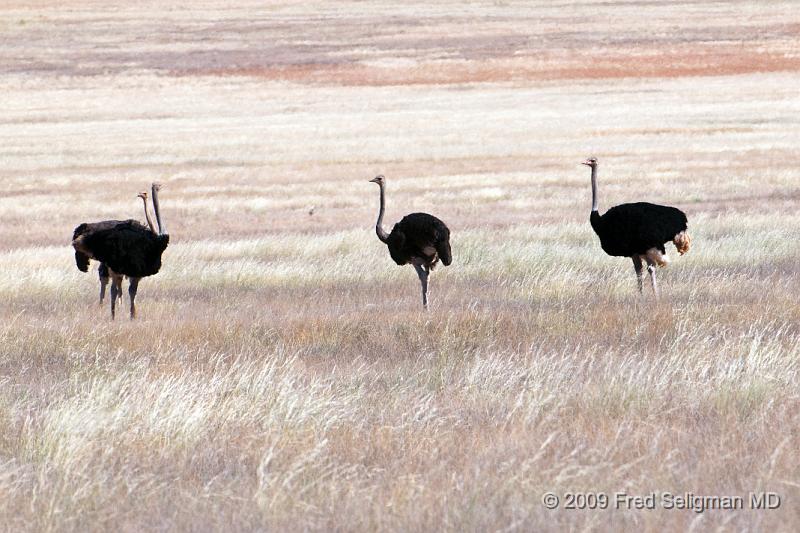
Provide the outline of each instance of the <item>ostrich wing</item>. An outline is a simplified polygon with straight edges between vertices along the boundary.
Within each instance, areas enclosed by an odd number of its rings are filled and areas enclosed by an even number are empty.
[[[624,244],[624,256],[633,253],[644,253],[649,249],[655,247],[663,249],[664,243],[672,240],[674,236],[687,228],[687,220],[685,214],[677,208],[643,202],[618,205],[608,210],[602,217],[604,230],[620,244]]]
[[[441,240],[436,243],[435,247],[443,265],[447,266],[452,263],[452,257],[451,246],[449,240],[449,231],[447,240]]]
[[[115,220],[110,220],[93,223],[82,223],[74,229],[73,236],[73,245],[76,249],[75,254],[75,259],[78,269],[83,272],[88,272],[89,261],[92,257],[83,251],[85,248],[81,245],[76,247],[76,241],[79,237],[93,233],[102,230],[106,230],[114,227],[120,224],[129,223],[136,223],[136,221],[130,219],[125,221]]]
[[[410,259],[410,255],[406,249],[406,236],[404,232],[396,226],[393,229],[388,238],[387,245],[389,249],[390,255],[397,265],[402,265],[407,264]]]
[[[392,235],[402,234],[403,238],[401,245],[397,247],[399,251],[397,258],[392,255],[398,264],[405,264],[413,257],[430,257],[433,253],[431,249],[435,249],[444,264],[448,265],[451,261],[451,254],[449,242],[449,230],[445,224],[437,218],[426,213],[413,213],[406,216],[395,225],[390,236],[390,253]],[[399,261],[402,255],[403,263]]]
[[[168,244],[170,238],[166,235],[156,235],[136,221],[126,221],[107,228],[103,228],[83,236],[83,246],[92,253],[93,258],[104,263],[115,272],[132,277],[143,277],[152,275],[157,273],[161,266],[161,256]]]
[[[90,257],[82,252],[75,250],[75,259],[77,268],[82,272],[88,272]]]

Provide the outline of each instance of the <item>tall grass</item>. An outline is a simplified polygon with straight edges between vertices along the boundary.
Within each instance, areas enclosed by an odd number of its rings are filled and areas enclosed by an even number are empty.
[[[800,129],[793,27],[797,17],[790,2],[639,5],[522,3],[327,5],[204,2],[187,10],[152,3],[123,6],[15,1],[0,9],[7,68],[0,80],[0,161],[0,522],[7,531],[275,530],[520,531],[605,530],[797,530],[800,525],[800,325],[796,142]],[[97,306],[97,273],[75,270],[68,238],[78,222],[141,216],[136,193],[156,178],[164,183],[161,206],[172,235],[162,271],[139,285],[139,319],[110,321],[108,308]],[[664,297],[638,296],[631,261],[603,255],[588,223],[589,178],[580,161],[590,154],[600,158],[601,209],[637,199],[675,205],[688,212],[694,248],[657,274]],[[388,221],[417,210],[434,213],[452,228],[454,262],[431,275],[431,312],[422,312],[418,282],[411,268],[397,268],[373,233],[378,190],[366,181],[379,172],[388,176]],[[544,492],[657,493],[748,496],[749,492],[775,491],[783,500],[776,510],[549,510],[541,503]]]

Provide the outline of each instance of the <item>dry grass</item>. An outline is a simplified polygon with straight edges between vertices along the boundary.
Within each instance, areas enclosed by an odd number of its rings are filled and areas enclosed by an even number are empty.
[[[566,530],[800,529],[800,268],[797,147],[800,136],[797,12],[792,2],[580,3],[511,2],[414,4],[385,2],[324,4],[205,1],[184,9],[146,3],[9,1],[2,7],[0,65],[0,177],[0,521],[6,530]],[[141,216],[136,192],[155,178],[163,182],[162,207],[172,236],[162,272],[139,286],[140,320],[111,322],[96,302],[97,278],[76,271],[68,244],[73,226],[83,221]],[[637,298],[631,264],[603,255],[588,223],[589,178],[580,160],[590,154],[600,158],[601,207],[641,199],[680,206],[689,214],[693,250],[659,273],[664,299]],[[380,171],[388,177],[388,220],[422,209],[445,219],[453,230],[454,265],[433,273],[431,313],[423,314],[413,269],[395,267],[373,233],[378,188],[366,181]],[[744,494],[762,490],[778,492],[784,501],[778,510],[547,510],[540,501],[545,492]]]

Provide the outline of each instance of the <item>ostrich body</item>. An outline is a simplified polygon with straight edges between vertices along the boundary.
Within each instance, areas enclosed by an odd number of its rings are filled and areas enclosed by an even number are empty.
[[[134,220],[130,219],[125,221],[117,220],[110,220],[94,223],[84,223],[75,228],[73,235],[73,243],[84,234],[99,230],[112,228],[119,224],[128,223],[139,224]],[[109,271],[106,265],[101,262],[98,269],[98,276],[100,283],[100,290],[99,301],[102,306],[107,286],[109,282]],[[87,272],[91,257],[88,255],[76,249],[75,254],[75,259],[78,269],[83,272]]]
[[[452,263],[451,247],[449,242],[450,232],[447,226],[439,219],[427,213],[411,213],[395,224],[391,232],[387,234],[382,225],[385,209],[385,177],[380,175],[370,181],[379,185],[380,193],[380,208],[376,226],[376,232],[379,239],[387,245],[391,257],[397,265],[413,264],[421,283],[423,307],[428,309],[428,280],[430,273],[440,260],[445,267]]]
[[[101,306],[103,304],[106,288],[110,277],[109,270],[105,263],[100,263],[98,270],[98,275],[100,283],[100,293],[99,300]],[[145,216],[150,232],[157,233],[149,213],[147,202],[148,192],[142,191],[137,195],[143,202]],[[126,221],[106,221],[92,225],[82,225],[77,228],[73,235],[73,240],[79,236],[78,229],[82,228],[85,232],[88,226],[94,227],[97,230],[99,224],[103,224],[107,227],[111,227],[123,222],[128,222],[138,224],[135,220],[130,219]],[[84,261],[88,270],[88,257],[83,256],[84,258],[79,260],[78,257],[80,253],[76,251],[76,261],[80,261],[78,264],[80,269]],[[117,297],[121,298],[121,292],[119,292]],[[136,284],[139,284],[137,279]],[[86,271],[84,268],[82,271]]]
[[[81,224],[74,231],[72,244],[76,251],[75,256],[78,269],[84,272],[88,270],[89,259],[94,259],[101,262],[101,299],[104,291],[103,274],[105,269],[112,283],[110,291],[112,320],[115,316],[116,299],[121,298],[123,276],[129,277],[130,315],[132,319],[136,317],[135,299],[140,279],[158,273],[161,266],[161,257],[169,242],[169,237],[161,219],[158,198],[159,184],[152,184],[152,199],[159,230],[155,231],[147,210],[146,195],[140,195],[145,204],[145,214],[150,228],[134,220],[116,221],[108,221]]]
[[[654,293],[658,297],[658,291],[655,272],[657,266],[665,266],[670,262],[664,244],[672,240],[681,256],[688,252],[691,244],[691,238],[687,231],[687,219],[685,213],[676,208],[644,202],[622,204],[611,208],[601,216],[598,211],[597,174],[597,159],[591,158],[581,163],[591,168],[592,197],[592,210],[590,216],[590,222],[600,241],[602,249],[610,256],[630,257],[633,261],[640,293],[642,289],[643,264],[646,263]]]

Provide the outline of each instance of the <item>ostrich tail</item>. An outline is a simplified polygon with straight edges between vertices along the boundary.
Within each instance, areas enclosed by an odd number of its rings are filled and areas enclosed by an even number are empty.
[[[691,246],[691,237],[686,230],[684,230],[676,235],[673,240],[673,242],[679,254],[682,255],[686,254],[689,250]]]

